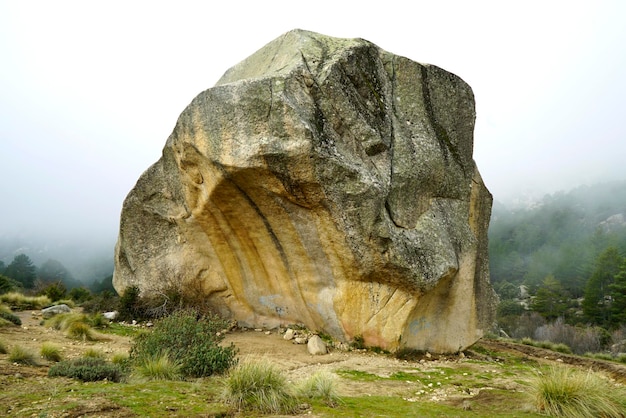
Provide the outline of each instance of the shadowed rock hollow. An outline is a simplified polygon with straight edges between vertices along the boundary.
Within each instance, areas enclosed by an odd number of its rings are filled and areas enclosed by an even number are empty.
[[[281,36],[226,72],[214,87],[200,93],[182,113],[163,150],[162,157],[142,175],[124,202],[115,257],[114,287],[119,292],[134,284],[148,294],[173,285],[199,288],[217,311],[247,327],[271,327],[298,322],[344,341],[362,335],[366,344],[390,349],[409,348],[451,353],[471,345],[492,325],[496,297],[489,283],[487,235],[492,199],[479,174],[472,157],[475,111],[472,90],[460,78],[435,66],[421,64],[383,50],[363,39],[339,39],[296,29]]]

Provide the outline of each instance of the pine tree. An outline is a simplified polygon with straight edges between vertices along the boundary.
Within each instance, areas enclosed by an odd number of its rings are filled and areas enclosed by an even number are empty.
[[[616,247],[608,247],[596,259],[594,271],[587,283],[582,304],[583,312],[587,320],[595,324],[607,327],[612,323],[612,313],[610,297],[611,292],[610,287],[613,282],[615,277],[620,271],[620,267],[624,260]]]
[[[36,272],[36,268],[29,257],[24,254],[16,255],[13,260],[6,268],[4,272],[4,275],[18,282],[25,288],[29,289],[34,287],[34,283],[37,276]]]

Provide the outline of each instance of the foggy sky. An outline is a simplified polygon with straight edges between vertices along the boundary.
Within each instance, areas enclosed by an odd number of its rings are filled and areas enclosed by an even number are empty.
[[[122,202],[143,171],[158,159],[180,113],[197,94],[212,86],[227,69],[283,33],[298,27],[334,36],[365,38],[390,52],[421,62],[435,64],[460,76],[473,87],[477,109],[474,156],[486,184],[497,200],[507,201],[528,193],[539,195],[605,180],[626,179],[623,167],[626,144],[625,101],[626,95],[626,1],[524,1],[352,2],[232,1],[216,6],[211,2],[173,1],[166,4],[148,1],[58,1],[0,2],[0,179],[1,183],[0,236],[38,231],[61,237],[100,237],[115,242]]]

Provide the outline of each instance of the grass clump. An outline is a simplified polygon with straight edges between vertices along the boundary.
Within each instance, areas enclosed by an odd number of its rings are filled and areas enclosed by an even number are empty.
[[[26,310],[32,310],[41,309],[52,304],[51,299],[44,295],[40,296],[26,296],[18,292],[11,292],[0,295],[0,302],[4,303],[9,306],[13,310],[21,311]]]
[[[116,382],[120,382],[124,376],[123,369],[118,365],[108,362],[101,358],[96,358],[85,357],[64,361],[57,363],[49,369],[48,376],[53,377],[63,376],[76,379],[85,382],[106,380]]]
[[[223,399],[226,404],[238,410],[268,414],[287,414],[295,412],[297,408],[297,399],[288,387],[285,375],[277,368],[267,360],[259,360],[253,361],[249,360],[240,363],[232,369],[225,381],[225,389],[223,395]]]
[[[14,346],[9,354],[9,361],[15,363],[26,365],[30,365],[34,366],[38,365],[35,354],[21,346]]]
[[[626,394],[612,385],[601,376],[591,371],[583,372],[573,368],[563,367],[555,367],[548,370],[544,373],[537,376],[531,387],[531,395],[539,412],[545,413],[550,416],[569,417],[623,417],[623,412],[626,407]]]
[[[20,326],[22,323],[19,317],[14,314],[8,306],[4,305],[0,305],[0,318],[1,318],[15,325]]]
[[[298,387],[298,395],[302,398],[310,400],[316,399],[321,401],[330,406],[337,406],[340,400],[338,395],[334,377],[331,373],[324,371],[319,371],[301,383]]]
[[[8,349],[4,341],[0,340],[0,354],[6,354],[8,353]]]
[[[71,322],[66,331],[67,336],[71,338],[80,339],[87,341],[93,341],[97,339],[92,329],[89,325],[81,321]]]
[[[185,377],[203,377],[223,373],[236,363],[236,348],[232,345],[225,347],[218,345],[224,338],[220,331],[227,327],[227,321],[215,316],[199,316],[196,311],[186,310],[181,310],[175,312],[171,315],[156,321],[152,332],[137,335],[130,353],[131,362],[137,367],[146,361],[157,358],[166,353],[172,358],[176,358],[181,364],[181,374]]]
[[[154,357],[146,357],[135,367],[135,376],[142,380],[180,380],[182,376],[181,371],[182,364],[171,359],[167,352],[164,352],[159,355]]]
[[[62,357],[60,348],[56,345],[50,342],[44,342],[40,349],[40,353],[41,357],[48,361],[57,362],[61,361]]]
[[[82,358],[94,358],[105,359],[106,357],[105,353],[98,349],[92,348],[88,348],[83,354]]]

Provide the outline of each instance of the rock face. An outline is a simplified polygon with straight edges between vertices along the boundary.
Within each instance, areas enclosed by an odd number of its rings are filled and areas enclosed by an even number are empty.
[[[435,66],[421,64],[387,52],[362,39],[340,39],[294,29],[275,40],[227,71],[214,87],[200,93],[182,113],[163,150],[162,157],[142,175],[124,202],[115,257],[114,286],[119,293],[132,284],[149,293],[172,285],[201,291],[216,310],[246,326],[267,328],[298,322],[343,341],[362,335],[365,344],[392,350],[405,347],[436,352],[455,352],[472,344],[492,325],[496,297],[489,283],[487,233],[492,201],[472,158],[475,111],[472,89],[460,78]]]

